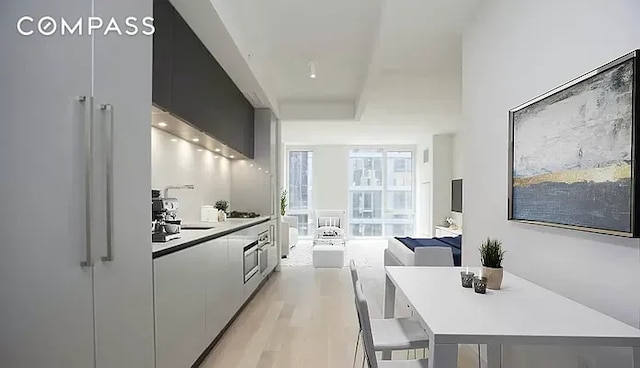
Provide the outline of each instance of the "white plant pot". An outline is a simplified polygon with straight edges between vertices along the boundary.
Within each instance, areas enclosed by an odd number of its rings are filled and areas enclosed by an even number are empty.
[[[483,270],[482,276],[487,278],[487,289],[498,290],[501,288],[501,284],[503,279],[503,268],[498,268],[484,267],[483,265],[482,272]]]

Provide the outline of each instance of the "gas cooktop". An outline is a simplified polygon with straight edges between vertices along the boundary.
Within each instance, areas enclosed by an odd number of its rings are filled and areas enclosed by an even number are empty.
[[[246,212],[232,211],[229,215],[228,217],[231,218],[253,218],[260,217],[260,214],[253,212]]]

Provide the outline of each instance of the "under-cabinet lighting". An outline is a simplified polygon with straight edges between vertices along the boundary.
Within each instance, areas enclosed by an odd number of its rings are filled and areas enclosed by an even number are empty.
[[[199,138],[193,138],[192,141],[195,142],[199,142]]]
[[[160,122],[157,124],[161,127],[166,127],[168,124],[165,122]]]
[[[216,152],[221,152],[221,149],[220,148],[216,148],[215,151]]]

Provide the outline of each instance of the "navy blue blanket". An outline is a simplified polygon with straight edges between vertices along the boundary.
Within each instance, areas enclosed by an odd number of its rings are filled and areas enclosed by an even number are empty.
[[[461,247],[462,235],[455,237],[429,238],[419,238],[419,239],[408,237],[396,237],[397,241],[398,240],[410,249],[415,252],[415,247],[437,246],[444,247],[448,246],[452,249],[454,264],[456,266],[461,266]]]

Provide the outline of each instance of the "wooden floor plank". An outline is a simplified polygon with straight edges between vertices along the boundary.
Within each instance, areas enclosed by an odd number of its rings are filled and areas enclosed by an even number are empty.
[[[309,267],[283,267],[282,271],[274,274],[268,282],[233,323],[201,367],[208,368],[347,368],[352,365],[358,327],[348,269],[316,269]],[[382,298],[382,282],[378,279],[365,280],[367,298]],[[477,360],[472,350],[461,348],[460,353],[460,368],[477,368]],[[372,268],[362,271],[363,276],[383,273],[382,268]],[[406,358],[406,352],[397,352],[393,358]],[[372,302],[371,310],[378,307],[382,302]],[[380,317],[381,311],[372,311],[372,315]]]

